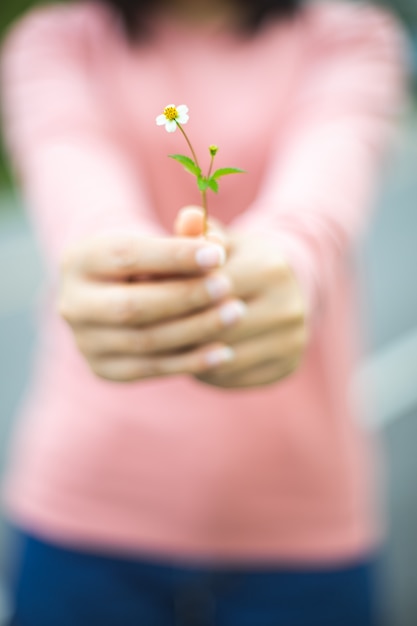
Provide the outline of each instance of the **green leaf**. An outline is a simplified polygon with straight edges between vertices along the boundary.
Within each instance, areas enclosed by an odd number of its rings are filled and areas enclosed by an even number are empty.
[[[213,192],[217,193],[218,191],[219,186],[215,179],[212,177],[207,180],[208,189],[209,187]]]
[[[211,178],[215,180],[219,179],[219,178],[227,175],[241,173],[245,173],[245,171],[241,169],[228,167],[229,168],[222,168],[217,170],[213,173]]]
[[[191,158],[187,156],[179,154],[170,154],[169,157],[177,161],[183,165],[186,170],[197,177],[201,175],[201,170]]]
[[[203,192],[206,191],[209,186],[207,178],[202,176],[199,176],[197,179],[197,183],[199,190]]]

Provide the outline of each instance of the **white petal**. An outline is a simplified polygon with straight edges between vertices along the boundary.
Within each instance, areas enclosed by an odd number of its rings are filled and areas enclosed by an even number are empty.
[[[182,124],[186,124],[188,122],[189,118],[189,116],[185,113],[182,114],[177,117],[177,119],[178,123]]]
[[[164,109],[171,108],[176,108],[175,104],[169,104],[165,106]]]
[[[169,132],[171,133],[176,131],[177,125],[175,121],[173,120],[168,120],[170,121],[166,121],[165,127],[167,132]]]
[[[187,106],[183,104],[176,107],[177,110],[179,114],[180,115],[188,113],[189,110]]]
[[[162,114],[156,117],[156,124],[159,126],[164,125],[166,122],[167,121],[165,116],[166,115]]]
[[[177,122],[182,125],[184,125],[188,122],[189,118],[189,116],[187,115],[183,115],[179,117],[177,117]]]

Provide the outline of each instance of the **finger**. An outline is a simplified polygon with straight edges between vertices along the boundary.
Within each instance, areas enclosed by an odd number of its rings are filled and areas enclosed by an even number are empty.
[[[219,335],[219,331],[228,326],[236,324],[241,320],[245,313],[246,307],[241,301],[231,300],[225,302],[220,306],[186,318],[160,325],[141,328],[105,327],[105,328],[85,326],[77,330],[76,337],[78,347],[84,354],[95,355],[149,355],[172,352],[176,350],[182,350],[211,341]]]
[[[246,369],[256,367],[266,362],[277,362],[285,360],[293,362],[300,362],[304,349],[304,344],[302,335],[298,332],[291,332],[285,331],[268,332],[256,337],[232,345],[236,357],[231,362],[220,366],[216,372],[217,376],[236,374]]]
[[[68,251],[63,262],[64,268],[73,268],[80,273],[89,276],[120,279],[131,276],[195,274],[210,270],[224,264],[226,256],[224,248],[217,244],[203,240],[183,237],[171,238],[153,238],[141,237],[131,234],[111,234],[98,237],[82,242],[77,246]]]
[[[232,326],[223,330],[219,336],[219,338],[229,344],[234,344],[265,333],[275,331],[282,331],[282,347],[284,348],[288,341],[291,345],[293,341],[292,337],[294,333],[298,333],[300,345],[307,343],[307,332],[302,310],[294,298],[283,298],[282,302],[272,301],[260,295],[253,298],[246,302],[247,310],[246,314],[238,325]]]
[[[177,215],[174,224],[174,234],[181,237],[198,237],[204,235],[204,211],[201,207],[193,205],[182,207]]]
[[[229,255],[233,247],[233,243],[231,238],[225,227],[218,221],[210,217],[208,220],[206,235],[206,240],[216,244],[216,243],[220,245],[225,248],[227,257]]]
[[[220,364],[234,359],[233,351],[225,345],[217,343],[183,354],[166,357],[124,357],[108,359],[90,359],[89,363],[93,371],[100,377],[117,382],[127,382],[149,378],[173,375],[190,374],[197,374],[201,371],[216,367]]]
[[[269,244],[260,241],[247,239],[243,240],[237,240],[228,257],[224,270],[232,282],[235,295],[240,298],[249,297],[275,285],[286,283],[292,287],[295,280],[287,264],[277,249],[271,249]]]
[[[281,362],[267,362],[255,367],[229,375],[219,375],[216,371],[203,373],[196,376],[200,381],[210,385],[225,388],[247,388],[263,386],[274,384],[289,376],[297,367],[297,362],[293,362],[285,360]]]
[[[87,324],[100,324],[114,326],[127,326],[155,324],[160,321],[182,316],[207,307],[227,296],[231,288],[228,279],[219,273],[202,278],[191,278],[179,280],[152,282],[140,282],[117,284],[84,282],[75,290],[67,289],[61,296],[59,304],[59,314],[72,325]]]
[[[204,214],[203,207],[193,206],[187,206],[181,209],[178,214],[174,224],[174,232],[177,236],[202,237],[205,235],[205,239],[214,243],[218,243],[228,251],[230,250],[231,244],[230,236],[228,235],[224,226],[217,220],[211,217],[208,218],[207,228],[205,233]]]

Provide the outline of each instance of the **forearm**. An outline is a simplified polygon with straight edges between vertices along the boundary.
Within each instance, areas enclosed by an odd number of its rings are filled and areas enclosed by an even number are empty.
[[[33,149],[28,149],[19,161],[19,174],[25,201],[40,239],[43,252],[49,265],[53,268],[58,266],[64,250],[81,239],[104,232],[122,230],[142,235],[161,235],[165,232],[150,212],[148,200],[138,174],[135,178],[124,156],[115,148],[96,138],[76,138],[48,141]]]
[[[131,229],[144,234],[161,234],[162,230],[153,214],[146,193],[146,181],[141,178],[141,167],[131,155],[128,142],[94,78],[89,40],[85,39],[74,16],[64,15],[65,7],[49,10],[38,10],[28,16],[12,30],[2,49],[0,83],[2,114],[6,141],[11,159],[34,224],[40,235],[42,249],[51,267],[56,268],[65,247],[83,237],[108,229]]]
[[[312,316],[324,305],[338,274],[368,221],[380,173],[405,100],[406,70],[403,37],[390,16],[369,7],[344,8],[335,6],[332,13],[326,9],[326,21],[321,17],[312,26],[312,59],[309,70],[285,120],[285,131],[281,133],[273,151],[263,185],[251,207],[230,226],[238,231],[266,236],[275,241],[298,276]]]

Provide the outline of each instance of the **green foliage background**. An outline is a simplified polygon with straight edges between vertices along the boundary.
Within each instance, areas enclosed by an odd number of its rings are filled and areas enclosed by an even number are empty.
[[[9,26],[18,16],[22,14],[36,3],[32,0],[2,0],[0,4],[0,41],[3,37],[5,32]],[[0,137],[0,190],[6,186],[10,185],[11,179],[6,163],[6,161],[2,147],[1,136]]]
[[[46,2],[41,2],[34,0],[0,0],[0,42],[3,38],[5,33],[12,24],[16,20],[27,11],[35,5],[46,4]],[[5,155],[2,139],[0,133],[0,191],[5,188],[10,187],[12,180]]]
[[[30,8],[36,5],[44,4],[47,2],[39,2],[39,0],[0,0],[0,41],[11,24]],[[404,22],[412,35],[417,42],[417,0],[374,0],[374,2],[387,6],[394,10]],[[10,174],[2,146],[1,135],[0,136],[0,190],[10,187],[12,183]]]

